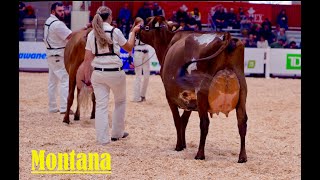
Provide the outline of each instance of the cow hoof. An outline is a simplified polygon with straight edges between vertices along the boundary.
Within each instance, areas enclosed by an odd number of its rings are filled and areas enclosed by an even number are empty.
[[[90,119],[95,119],[95,116],[91,116]]]
[[[177,151],[181,151],[185,148],[181,147],[176,147],[175,150]]]
[[[70,121],[68,120],[63,120],[63,123],[68,124],[70,124]]]
[[[205,160],[205,156],[200,156],[196,155],[195,158],[197,160]]]
[[[239,158],[238,163],[243,163],[247,162],[247,158]]]
[[[78,117],[74,117],[74,121],[79,121],[81,119]]]

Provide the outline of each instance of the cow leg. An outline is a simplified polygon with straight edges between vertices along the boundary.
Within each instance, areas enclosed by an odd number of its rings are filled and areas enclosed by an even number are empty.
[[[198,111],[200,119],[200,127],[201,131],[200,140],[198,151],[196,157],[195,155],[195,159],[205,160],[205,155],[204,150],[206,139],[208,132],[209,125],[210,123],[207,110],[209,105],[208,102],[207,97],[209,96],[202,94],[204,93],[198,93],[197,98],[198,96]]]
[[[247,118],[246,108],[245,104],[246,104],[247,91],[247,87],[244,75],[242,76],[238,76],[241,86],[240,88],[239,101],[236,108],[236,112],[238,124],[238,130],[240,135],[241,143],[240,151],[239,156],[238,163],[243,163],[247,161],[247,158],[245,146],[245,139],[247,128],[247,124],[248,116]]]
[[[80,103],[79,98],[80,94],[80,90],[81,89],[77,88],[77,106],[76,111],[74,115],[74,120],[76,121],[80,120]]]
[[[92,95],[92,104],[93,102],[92,106],[92,110],[90,119],[95,119],[95,111],[96,105],[95,96],[93,92]]]
[[[74,92],[76,85],[76,77],[72,78],[69,74],[69,92],[67,102],[67,109],[64,117],[63,122],[69,124],[70,122],[69,115],[71,107],[73,103],[74,97]]]
[[[182,144],[183,148],[186,148],[186,146],[185,133],[188,122],[190,116],[192,111],[184,111],[181,117],[182,125]]]
[[[182,130],[183,124],[180,117],[178,109],[178,107],[172,103],[169,102],[169,105],[173,116],[176,129],[177,135],[177,141],[175,150],[178,151],[180,151],[184,149],[182,141]]]

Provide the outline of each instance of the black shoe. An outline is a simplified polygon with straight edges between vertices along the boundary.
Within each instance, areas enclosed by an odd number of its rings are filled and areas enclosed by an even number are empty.
[[[126,138],[129,134],[130,133],[124,132],[124,136],[123,134],[122,138]],[[116,141],[120,139],[121,138],[111,138],[112,141]]]
[[[142,96],[141,97],[141,102],[146,101],[146,98]]]

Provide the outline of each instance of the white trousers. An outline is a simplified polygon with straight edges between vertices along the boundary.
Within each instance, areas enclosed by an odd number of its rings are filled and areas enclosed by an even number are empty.
[[[92,84],[96,100],[95,125],[97,140],[100,144],[109,143],[111,140],[109,133],[109,129],[108,110],[110,90],[111,89],[114,95],[114,99],[115,103],[114,110],[112,114],[112,130],[111,137],[116,138],[120,138],[124,135],[125,121],[126,99],[126,75],[124,71],[112,71],[106,72],[98,71],[94,70],[92,74],[91,79]]]
[[[133,101],[140,101],[141,99],[141,97],[145,97],[146,96],[147,88],[149,82],[150,70],[150,63],[148,59],[149,59],[149,53],[145,53],[136,51],[134,53],[134,58],[135,74],[135,78],[133,90],[134,90],[133,97]]]
[[[58,110],[57,103],[56,98],[57,100],[57,95],[59,83],[60,83],[60,112],[66,112],[67,106],[67,102],[69,87],[69,76],[65,68],[64,62],[64,58],[60,56],[56,57],[49,56],[47,59],[49,72],[48,79],[48,87],[49,107],[49,111],[51,112],[55,112]]]

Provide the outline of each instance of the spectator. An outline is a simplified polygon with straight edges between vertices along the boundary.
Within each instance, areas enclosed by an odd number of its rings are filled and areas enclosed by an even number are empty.
[[[193,18],[195,22],[196,26],[197,24],[196,30],[197,28],[200,32],[202,30],[201,15],[201,13],[200,13],[198,8],[196,6],[193,11],[190,12],[191,19],[192,18]]]
[[[249,33],[249,31],[253,23],[252,20],[253,22],[253,18],[251,17],[245,16],[244,19],[243,18],[240,22],[240,30],[241,34],[245,37],[247,37]]]
[[[65,6],[64,8],[65,16],[64,21],[66,25],[70,30],[71,28],[71,5],[69,6]]]
[[[26,7],[26,13],[25,18],[36,18],[35,12],[33,7],[29,5],[29,6]]]
[[[216,31],[216,26],[213,20],[214,13],[215,14],[219,9],[219,8],[223,5],[219,4],[213,7],[211,7],[210,12],[208,14],[208,21],[212,28],[212,30]]]
[[[118,24],[119,22],[126,23],[127,25],[131,23],[132,19],[131,15],[131,11],[129,9],[129,5],[128,3],[124,3],[124,5],[120,10],[118,18]]]
[[[182,20],[184,23],[188,23],[189,21],[189,17],[187,11],[188,10],[187,6],[183,4],[178,10],[176,14],[176,18],[178,23],[180,23]]]
[[[295,41],[291,41],[289,44],[284,47],[285,48],[295,49],[299,49],[299,45],[298,47]]]
[[[139,8],[137,13],[136,17],[139,17],[143,19],[144,21],[144,23],[146,23],[146,19],[149,17],[151,17],[151,10],[149,6],[149,2],[144,2],[144,3],[143,7]],[[130,32],[130,29],[129,30]]]
[[[259,36],[263,36],[268,42],[270,44],[274,42],[273,39],[273,35],[269,29],[269,26],[268,25],[264,25],[259,31]]]
[[[278,37],[277,35],[277,39],[283,39],[286,43],[287,41],[287,37],[286,33],[285,28],[280,28],[280,31]]]
[[[178,27],[179,30],[190,31],[194,31],[195,29],[188,24],[185,19],[181,18],[180,22],[179,20],[180,24],[179,22],[179,29]]]
[[[284,48],[285,41],[284,40],[280,38],[281,39],[279,39],[275,42],[271,43],[270,46],[272,48]]]
[[[251,48],[257,48],[257,44],[255,40],[253,35],[251,34],[250,34],[248,39],[247,40],[245,44],[245,47],[251,47],[249,48],[253,47]]]
[[[235,13],[234,12],[234,8],[230,8],[230,10],[227,14],[226,17],[227,15],[226,22],[227,26],[232,27],[232,29],[236,29],[235,27],[237,23],[236,24],[237,18],[237,17]]]
[[[263,22],[261,23],[261,27],[264,27],[264,25],[267,25],[270,32],[271,30],[272,32],[272,25],[268,18],[265,18]]]
[[[222,29],[226,27],[226,14],[223,7],[221,7],[220,6],[219,11],[215,12],[214,17],[213,15],[213,20],[216,27],[217,31],[222,31]]]
[[[118,27],[121,31],[126,39],[128,39],[129,35],[129,33],[131,26],[130,26],[132,23],[131,11],[129,9],[129,4],[127,3],[125,3],[123,7],[120,10],[119,15],[117,21],[117,25]]]
[[[253,24],[250,29],[249,32],[250,35],[251,33],[254,37],[255,41],[258,41],[259,37],[259,33],[260,25],[258,24]]]
[[[25,16],[25,4],[23,2],[19,1],[19,17],[18,21],[19,31],[19,41],[24,41],[24,32],[25,30],[24,25],[24,21],[23,23]]]
[[[265,48],[269,47],[268,42],[265,38],[264,36],[260,36],[259,42],[258,40],[257,43],[257,48]]]
[[[152,16],[161,16],[165,17],[165,11],[157,4],[159,3],[154,3],[153,9],[152,12]]]
[[[239,10],[238,15],[240,17],[240,21],[241,21],[247,18],[247,17],[244,11],[243,7],[239,7],[238,12]]]
[[[277,24],[281,25],[280,26],[280,28],[285,28],[285,30],[288,30],[288,16],[286,14],[286,10],[284,9],[282,9],[278,15],[277,18]]]

